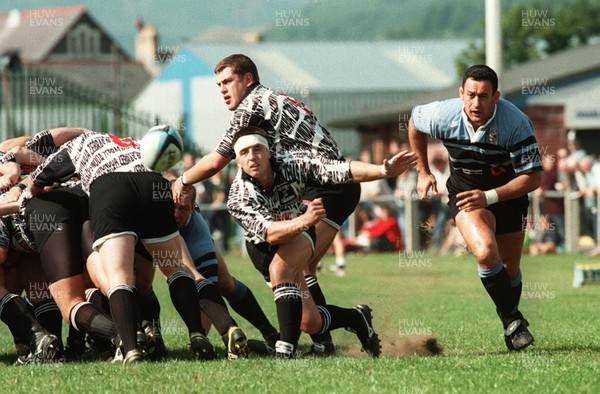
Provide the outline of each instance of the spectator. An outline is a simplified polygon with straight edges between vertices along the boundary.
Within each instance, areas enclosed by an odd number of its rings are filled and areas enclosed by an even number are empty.
[[[430,167],[431,173],[437,178],[437,187],[438,193],[430,199],[430,205],[431,212],[429,220],[433,227],[432,232],[431,247],[438,248],[442,245],[445,235],[446,223],[449,219],[448,194],[446,183],[450,175],[450,171],[447,152],[441,145],[430,154],[431,160]]]
[[[391,196],[392,192],[385,179],[379,179],[374,181],[364,182],[361,185],[360,203],[372,206],[373,202],[368,200],[372,200],[382,196]],[[367,151],[362,151],[360,154],[359,160],[366,163],[372,163],[371,154]]]
[[[596,200],[596,195],[597,187],[594,175],[592,172],[592,168],[594,161],[591,156],[585,155],[578,160],[576,170],[574,175],[578,191],[582,197],[581,212],[582,224],[582,234],[591,236],[595,239],[597,239]]]
[[[548,254],[556,254],[558,250],[557,245],[558,238],[556,229],[546,216],[543,215],[536,220],[529,220],[532,218],[528,218],[526,234],[526,238],[524,245],[528,246],[527,250],[531,255]]]
[[[405,214],[407,201],[411,201],[410,199],[416,188],[417,175],[415,169],[406,171],[396,178],[396,186],[394,192],[397,210],[396,209],[397,221],[400,227],[402,236],[406,238],[407,232]]]
[[[555,228],[556,236],[556,247],[558,251],[563,250],[565,237],[564,197],[560,196],[546,196],[545,193],[558,193],[565,188],[559,181],[559,176],[558,163],[553,157],[544,155],[542,158],[543,168],[541,186],[536,193],[541,195],[542,200],[541,207],[542,214],[548,219],[550,225]]]
[[[229,188],[229,184],[228,179],[224,177],[223,171],[216,173],[213,177],[206,181],[206,183],[211,183],[212,196],[211,201],[211,212],[207,221],[211,230],[214,239],[220,250],[227,252],[229,251],[228,241],[230,233],[230,215],[227,211],[225,206],[227,199]]]
[[[402,237],[394,211],[390,204],[376,204],[374,210],[376,215],[375,219],[367,222],[362,226],[357,242],[370,251],[399,251],[403,249]]]

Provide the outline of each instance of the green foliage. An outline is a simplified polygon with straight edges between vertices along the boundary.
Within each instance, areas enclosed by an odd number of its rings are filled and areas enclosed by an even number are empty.
[[[266,41],[334,41],[406,39],[428,39],[475,37],[483,33],[481,24],[464,23],[465,15],[483,15],[483,2],[474,2],[470,0],[437,1],[429,0],[374,0],[367,2],[360,0],[346,0],[344,1],[322,1],[310,3],[300,10],[300,17],[308,22],[303,26],[275,26],[265,32],[264,37]]]
[[[558,2],[543,0],[533,0],[525,3],[517,3],[502,15],[502,40],[503,62],[505,67],[509,67],[519,63],[542,58],[556,52],[572,47],[588,44],[600,35],[600,0],[569,0]],[[459,75],[471,65],[485,62],[485,49],[484,44],[481,40],[472,42],[467,50],[463,51],[456,62]]]

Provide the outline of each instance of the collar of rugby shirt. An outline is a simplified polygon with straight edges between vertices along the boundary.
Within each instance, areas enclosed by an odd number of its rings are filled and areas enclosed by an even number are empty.
[[[461,110],[461,112],[465,126],[470,138],[470,140],[472,143],[477,141],[479,136],[484,133],[487,127],[492,121],[495,117],[497,110],[497,103],[494,107],[494,112],[490,118],[485,124],[481,126],[475,131],[465,111],[464,104]]]

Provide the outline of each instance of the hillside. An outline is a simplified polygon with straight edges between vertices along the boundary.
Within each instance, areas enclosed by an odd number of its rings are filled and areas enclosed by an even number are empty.
[[[361,0],[347,0],[343,1],[315,2],[308,4],[301,10],[287,9],[283,11],[277,25],[271,27],[264,32],[264,38],[269,41],[320,40],[374,40],[399,39],[481,38],[484,33],[484,1],[462,0],[443,1],[427,0],[372,0],[368,2]],[[503,0],[502,9],[506,11],[519,0]],[[540,5],[544,1],[538,1]]]

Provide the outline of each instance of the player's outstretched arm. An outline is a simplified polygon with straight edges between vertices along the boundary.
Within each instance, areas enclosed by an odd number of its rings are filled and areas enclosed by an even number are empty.
[[[413,152],[402,151],[393,156],[390,160],[385,159],[381,165],[377,165],[359,161],[350,161],[350,170],[352,174],[353,181],[354,183],[371,181],[388,177],[397,177],[405,171],[415,166],[417,159]]]
[[[55,128],[50,130],[54,142],[57,147],[74,138],[89,131],[89,130],[82,128],[64,127]]]
[[[215,151],[213,151],[204,156],[192,167],[184,172],[182,175],[173,186],[173,198],[176,203],[180,203],[180,199],[184,184],[187,185],[192,185],[198,182],[208,179],[221,170],[230,162],[229,158],[223,156]]]

